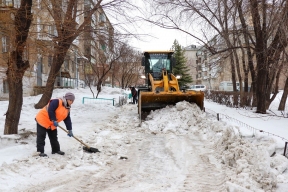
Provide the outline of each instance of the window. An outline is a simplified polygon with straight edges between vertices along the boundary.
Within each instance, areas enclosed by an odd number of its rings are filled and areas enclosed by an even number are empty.
[[[64,69],[68,71],[69,71],[69,60],[67,59],[65,59],[64,64]]]
[[[78,58],[77,60],[77,56],[75,53],[74,58],[73,62],[72,60],[71,69],[72,73],[76,72],[75,71],[76,64],[77,65],[79,65],[78,61],[79,62]]]
[[[48,66],[51,67],[53,60],[53,59],[52,55],[49,55],[48,58]]]
[[[39,38],[43,38],[44,32],[44,24],[43,26],[42,21],[40,17],[37,17],[37,37]]]
[[[58,36],[57,30],[55,25],[49,25],[48,27],[48,31],[49,35],[56,36]]]
[[[49,25],[48,27],[48,31],[49,35],[51,35],[55,32],[54,31],[53,25]]]
[[[90,0],[84,0],[84,4],[86,5],[90,5],[90,3],[91,5]]]
[[[163,70],[161,69],[166,69],[168,72],[170,69],[170,57],[166,54],[162,54],[154,53],[156,54],[150,53],[149,56],[150,70],[153,70],[153,72],[160,72]]]
[[[13,1],[11,0],[5,0],[3,1],[4,0],[0,1],[0,6],[3,7],[13,7]]]
[[[28,53],[29,49],[28,50],[27,46],[24,47],[23,56],[23,60],[29,60],[29,51]]]
[[[8,52],[8,38],[6,36],[2,36],[2,51],[3,53]]]
[[[101,48],[103,51],[106,51],[106,46],[107,45],[103,44],[102,43]]]
[[[42,58],[42,56],[40,52],[41,52],[39,48],[38,50],[37,59],[37,71],[39,71],[39,73],[43,73]]]
[[[9,88],[7,79],[3,79],[3,93],[9,93]]]
[[[37,0],[37,6],[40,10],[41,8],[41,0]]]
[[[44,30],[44,25],[40,24],[37,25],[37,29],[38,35],[37,33],[38,37],[39,38],[43,38],[44,32],[43,34]]]
[[[106,18],[104,13],[100,13],[99,18],[99,22],[106,22]]]
[[[22,0],[14,0],[14,8],[19,8],[20,6],[20,1]]]
[[[54,28],[54,36],[58,36],[58,34],[56,26]]]

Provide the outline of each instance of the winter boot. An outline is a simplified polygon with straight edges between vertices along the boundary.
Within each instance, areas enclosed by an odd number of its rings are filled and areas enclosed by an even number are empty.
[[[42,157],[47,157],[47,154],[43,153],[40,153],[39,156]]]
[[[65,153],[61,151],[55,152],[52,151],[52,154],[55,154],[64,155]]]

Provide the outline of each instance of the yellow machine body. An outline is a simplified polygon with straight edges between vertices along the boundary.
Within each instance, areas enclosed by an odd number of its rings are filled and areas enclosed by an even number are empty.
[[[158,74],[157,78],[153,77],[153,73],[151,65],[151,62],[147,62],[148,59],[146,58],[146,62],[142,58],[142,64],[145,68],[146,77],[148,77],[148,84],[149,88],[145,90],[139,90],[138,112],[141,119],[144,119],[147,115],[152,110],[160,109],[165,107],[168,105],[174,105],[178,102],[182,101],[186,101],[190,103],[196,103],[202,111],[204,108],[204,93],[201,91],[196,91],[180,90],[177,78],[172,74],[172,69],[173,63],[170,55],[167,60],[169,59],[169,62],[166,61],[165,67],[161,68],[161,73],[158,69]],[[159,52],[158,50],[157,54],[174,54],[170,51]],[[151,52],[144,52],[145,57],[146,57],[150,57]],[[169,63],[172,66],[168,66]],[[155,51],[152,52],[155,54]]]

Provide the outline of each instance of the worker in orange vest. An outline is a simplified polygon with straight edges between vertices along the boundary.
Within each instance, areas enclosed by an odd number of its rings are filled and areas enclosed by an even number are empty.
[[[43,157],[48,156],[44,152],[46,133],[47,133],[49,138],[52,150],[52,154],[57,154],[62,155],[66,154],[60,150],[60,145],[58,141],[57,132],[57,127],[59,122],[64,121],[66,128],[68,131],[68,136],[73,136],[72,128],[72,124],[70,116],[70,109],[75,99],[75,94],[68,92],[62,98],[54,99],[50,100],[48,104],[43,108],[39,111],[35,118],[37,123],[37,140],[36,138],[37,146],[37,152],[40,152],[39,156]]]

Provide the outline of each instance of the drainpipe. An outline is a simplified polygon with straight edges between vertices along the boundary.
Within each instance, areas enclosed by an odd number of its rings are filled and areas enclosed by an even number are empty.
[[[76,86],[78,90],[78,69],[77,56],[77,50],[75,50],[75,68],[76,72],[75,70],[76,74]]]

